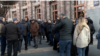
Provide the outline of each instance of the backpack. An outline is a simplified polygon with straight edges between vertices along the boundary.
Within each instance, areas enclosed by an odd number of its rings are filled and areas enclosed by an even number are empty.
[[[3,26],[4,26],[1,22],[0,27],[0,34]]]

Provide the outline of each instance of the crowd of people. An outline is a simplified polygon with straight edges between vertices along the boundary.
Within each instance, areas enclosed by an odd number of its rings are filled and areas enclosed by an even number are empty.
[[[93,34],[95,33],[95,29],[93,25],[93,21],[92,21],[89,16],[88,18],[81,17],[78,19],[68,19],[65,14],[60,14],[57,18],[57,19],[53,21],[49,20],[43,20],[43,21],[40,19],[37,20],[33,19],[29,20],[28,17],[26,17],[20,21],[19,22],[17,18],[10,19],[12,18],[10,18],[6,20],[5,18],[1,17],[0,18],[0,33],[1,49],[1,56],[5,56],[6,44],[7,46],[7,56],[12,56],[11,53],[12,55],[12,48],[13,50],[13,56],[15,56],[19,55],[21,53],[21,49],[23,40],[24,40],[25,46],[25,50],[28,50],[28,45],[32,45],[34,48],[38,48],[38,44],[42,44],[42,39],[45,39],[45,36],[48,44],[48,45],[53,46],[53,50],[55,50],[59,52],[60,54],[60,56],[65,56],[65,52],[66,52],[66,56],[77,56],[75,55],[82,56],[88,56],[89,49],[89,45],[92,45],[93,43]],[[99,29],[98,40],[98,49],[100,49],[100,31]],[[33,41],[34,45],[30,43],[32,42],[30,41]]]

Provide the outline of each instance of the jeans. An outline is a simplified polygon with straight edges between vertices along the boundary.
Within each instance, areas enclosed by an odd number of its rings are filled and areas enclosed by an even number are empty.
[[[39,42],[41,45],[42,39],[42,34],[40,32],[39,36],[40,40]]]
[[[38,36],[33,36],[33,40],[35,48],[36,47],[38,47]]]
[[[18,43],[18,40],[11,40],[6,42],[8,43],[7,47],[7,56],[11,56],[12,52],[12,47],[13,49],[13,56],[17,56]]]
[[[5,37],[1,37],[1,55],[4,55],[6,47],[6,38]]]
[[[30,44],[31,40],[30,32],[28,32],[27,35],[28,40],[28,44]]]
[[[65,56],[64,53],[65,49],[66,51],[66,56],[70,56],[71,47],[72,41],[73,40],[60,40],[59,44],[60,48],[60,56]]]
[[[51,33],[49,33],[50,45],[53,45],[53,38]]]
[[[85,56],[85,53],[86,47],[84,48],[77,48],[78,52],[78,56]]]

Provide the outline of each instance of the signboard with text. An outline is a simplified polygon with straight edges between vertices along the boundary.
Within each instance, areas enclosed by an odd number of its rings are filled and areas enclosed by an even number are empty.
[[[99,0],[95,1],[97,0],[94,1],[94,6],[98,6],[99,4]]]

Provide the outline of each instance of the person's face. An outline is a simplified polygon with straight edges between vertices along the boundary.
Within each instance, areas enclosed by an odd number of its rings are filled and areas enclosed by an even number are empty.
[[[63,16],[60,16],[61,19],[63,19]]]
[[[13,22],[15,23],[15,24],[19,22],[17,20]]]
[[[5,22],[5,18],[3,18],[2,21]]]
[[[28,21],[27,17],[26,19],[25,17],[25,21]]]
[[[31,23],[34,23],[36,21],[31,21]]]
[[[86,20],[85,18],[86,22],[87,24],[88,22],[87,18]]]
[[[49,23],[51,23],[50,19],[48,22]]]

